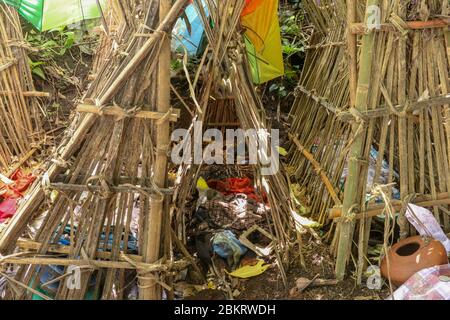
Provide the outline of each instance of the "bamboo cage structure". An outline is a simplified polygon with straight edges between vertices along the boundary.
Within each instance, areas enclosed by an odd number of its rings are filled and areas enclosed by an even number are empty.
[[[297,97],[291,113],[292,156],[290,165],[296,169],[294,176],[306,188],[311,200],[312,216],[325,225],[332,218],[330,237],[334,235],[333,247],[337,256],[336,275],[340,281],[344,278],[351,252],[357,252],[356,266],[359,283],[365,266],[372,216],[367,214],[380,204],[375,204],[376,197],[366,198],[378,185],[387,185],[388,199],[399,201],[397,218],[393,217],[400,231],[400,239],[415,233],[405,218],[405,203],[420,203],[431,209],[446,232],[450,230],[449,210],[450,164],[449,81],[450,63],[449,18],[449,1],[391,1],[387,0],[351,1],[306,1],[302,2],[315,29],[312,46],[307,55],[305,66],[297,91]],[[386,229],[385,241],[392,241],[392,234]],[[399,190],[399,195],[394,192],[393,186]],[[345,42],[345,46],[335,44]]]
[[[30,68],[28,62],[26,43],[23,37],[21,25],[17,12],[4,4],[0,4],[0,172],[9,176],[13,163],[20,163],[32,150],[36,148],[43,138],[40,122],[40,110],[38,98],[39,93],[35,91]]]
[[[165,199],[173,192],[165,186],[166,169],[165,160],[169,145],[161,145],[163,135],[169,136],[170,124],[180,115],[172,107],[162,110],[161,99],[171,87],[157,85],[163,80],[158,78],[162,48],[188,0],[178,0],[171,6],[160,9],[160,1],[110,1],[116,27],[110,29],[112,39],[110,49],[103,48],[94,79],[81,103],[90,107],[77,113],[54,157],[46,166],[45,174],[34,186],[28,198],[22,204],[0,239],[0,249],[3,254],[11,254],[17,246],[22,252],[21,256],[12,255],[2,258],[2,264],[19,267],[11,284],[8,299],[28,299],[34,294],[45,299],[52,299],[37,288],[49,266],[55,265],[64,267],[63,275],[67,276],[69,265],[82,268],[80,288],[69,289],[61,278],[54,293],[54,299],[84,299],[90,291],[100,299],[123,299],[128,285],[129,269],[137,280],[140,299],[161,299],[160,285],[164,285],[164,279],[170,272],[186,268],[191,262],[183,260],[174,261],[164,249],[162,238],[170,240],[170,234],[163,233],[162,218],[168,210]],[[34,218],[43,213],[45,217],[35,233],[26,232]],[[58,244],[67,229],[65,236],[69,243],[63,250]],[[18,239],[26,234],[26,239]]]

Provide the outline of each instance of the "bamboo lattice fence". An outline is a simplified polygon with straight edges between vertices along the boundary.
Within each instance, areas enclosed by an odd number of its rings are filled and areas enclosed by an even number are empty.
[[[20,162],[40,141],[43,137],[40,131],[40,118],[39,103],[36,97],[39,93],[35,92],[27,55],[26,44],[23,37],[21,25],[17,12],[4,4],[0,4],[0,172],[6,174],[14,162]]]
[[[323,224],[330,218],[339,224],[333,223],[334,245],[337,255],[337,278],[342,280],[354,243],[356,243],[358,258],[357,266],[359,282],[364,268],[372,217],[383,212],[376,211],[375,197],[366,198],[377,185],[388,185],[388,198],[404,203],[411,202],[426,203],[446,231],[450,231],[449,214],[450,161],[449,84],[450,41],[448,27],[449,1],[404,1],[373,0],[365,2],[351,1],[303,1],[315,30],[312,46],[308,54],[292,112],[292,166],[296,168],[295,176],[306,188],[311,199],[312,215]],[[404,217],[405,206],[399,205],[397,221],[401,239],[415,232]],[[374,29],[367,28],[378,14],[380,25]],[[386,230],[387,240],[392,241],[390,232]]]

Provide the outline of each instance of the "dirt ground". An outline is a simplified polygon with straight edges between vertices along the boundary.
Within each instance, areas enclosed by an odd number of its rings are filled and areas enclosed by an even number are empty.
[[[289,290],[295,286],[295,281],[300,277],[312,279],[318,275],[318,279],[334,279],[334,260],[329,253],[329,249],[327,245],[312,240],[305,244],[304,251],[306,270],[292,264],[290,268],[287,272],[288,283],[291,287],[287,291],[284,287],[278,268],[274,266],[265,273],[257,277],[252,278],[244,282],[242,293],[237,299],[244,300],[332,300],[380,300],[389,297],[389,289],[384,285],[382,289],[378,291],[369,289],[364,286],[356,286],[356,280],[350,277],[337,285],[307,288],[303,293],[294,296],[290,295]]]

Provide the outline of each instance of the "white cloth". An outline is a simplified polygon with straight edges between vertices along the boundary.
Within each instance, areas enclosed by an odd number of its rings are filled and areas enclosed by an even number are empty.
[[[421,236],[430,236],[439,241],[444,245],[448,254],[450,253],[450,239],[446,235],[439,224],[434,216],[428,209],[413,204],[409,204],[405,215],[409,222],[414,226]]]

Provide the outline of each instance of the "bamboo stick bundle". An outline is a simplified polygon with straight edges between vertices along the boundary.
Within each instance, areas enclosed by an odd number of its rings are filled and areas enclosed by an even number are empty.
[[[19,160],[27,154],[33,147],[37,143],[41,140],[39,103],[37,99],[32,97],[25,97],[25,92],[35,92],[30,69],[28,63],[28,59],[26,51],[20,44],[24,42],[20,21],[17,12],[12,8],[4,4],[0,4],[0,115],[0,171],[6,172],[13,161]]]
[[[135,0],[113,2],[113,8],[120,17],[114,46],[105,52],[112,57],[109,63],[102,63],[97,75],[82,101],[86,104],[92,104],[99,109],[111,104],[123,109],[122,116],[116,117],[105,114],[77,114],[62,143],[39,184],[35,185],[29,198],[21,206],[0,240],[0,246],[3,253],[8,253],[16,246],[16,242],[37,213],[47,212],[41,226],[31,240],[42,244],[37,251],[37,255],[46,255],[51,247],[59,242],[65,230],[70,229],[64,236],[70,240],[70,252],[65,259],[74,260],[93,261],[100,257],[99,252],[110,251],[109,260],[111,266],[95,271],[88,269],[81,273],[81,286],[73,291],[60,281],[54,299],[83,299],[91,288],[92,280],[96,283],[94,290],[97,296],[103,299],[123,299],[127,285],[125,270],[113,266],[135,249],[142,262],[164,265],[164,261],[149,261],[149,247],[155,244],[147,239],[151,233],[161,234],[161,230],[153,230],[154,214],[150,209],[154,203],[163,203],[164,195],[161,185],[156,185],[154,178],[157,154],[161,150],[155,150],[157,127],[170,121],[171,111],[152,121],[134,116],[138,110],[157,111],[157,86],[157,69],[162,40],[167,36],[187,1],[178,0],[160,24],[158,19],[159,1],[147,1],[138,5]],[[159,290],[155,289],[164,273],[159,275],[128,257],[127,262],[135,266],[141,293],[140,297],[157,299]],[[21,266],[15,280],[36,289],[47,269],[33,265]],[[55,198],[54,183],[67,184],[67,189],[74,184],[77,188],[69,191],[59,188]],[[29,298],[29,292],[11,293],[17,298]],[[130,183],[119,185],[122,177],[127,177]],[[159,245],[156,251],[150,253],[160,258]],[[135,244],[131,237],[134,234],[138,240]],[[87,192],[77,186],[89,188]],[[141,21],[136,21],[136,16],[140,17]],[[51,194],[54,200],[49,200]]]
[[[342,156],[342,152],[347,148],[345,143],[349,138],[350,129],[347,124],[337,121],[335,115],[339,114],[341,106],[345,109],[349,100],[348,85],[348,63],[346,57],[346,48],[330,46],[308,51],[301,78],[296,94],[296,98],[291,111],[292,126],[291,131],[294,137],[298,138],[302,146],[314,154],[316,160],[321,166],[321,172],[325,172],[339,195],[340,182],[346,159]],[[291,150],[292,157],[290,164],[294,171],[293,175],[298,183],[305,187],[307,192],[311,197],[310,210],[313,218],[322,224],[327,221],[326,209],[336,204],[325,187],[309,161],[299,151],[296,145],[292,143]],[[342,41],[345,34],[343,15],[338,13],[345,12],[345,7],[342,2],[325,2],[320,7],[313,1],[305,1],[306,11],[317,29],[312,40],[312,44]],[[323,7],[328,5],[334,8],[329,10],[324,10]],[[333,15],[333,9],[337,14]]]

